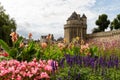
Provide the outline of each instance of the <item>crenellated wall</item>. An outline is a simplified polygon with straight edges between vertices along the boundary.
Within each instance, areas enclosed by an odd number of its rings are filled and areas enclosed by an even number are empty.
[[[108,47],[115,47],[119,46],[120,48],[120,30],[116,30],[104,32],[101,32],[92,34],[88,34],[86,33],[87,27],[87,18],[84,14],[81,16],[75,12],[73,12],[71,16],[67,19],[67,22],[64,26],[64,37],[69,44],[71,42],[73,38],[80,37],[81,40],[87,40],[85,41],[89,43],[93,43],[95,44],[104,46],[104,45]]]
[[[87,35],[87,38],[93,38],[104,37],[108,37],[118,35],[119,37],[120,33],[120,30],[112,30],[114,31],[101,32],[90,34]]]
[[[102,32],[91,34],[87,34],[87,38],[86,36],[87,39],[86,39],[88,43],[92,43],[100,46],[104,46],[108,48],[110,47],[111,48],[119,47],[120,49],[120,30],[116,30],[112,31]]]

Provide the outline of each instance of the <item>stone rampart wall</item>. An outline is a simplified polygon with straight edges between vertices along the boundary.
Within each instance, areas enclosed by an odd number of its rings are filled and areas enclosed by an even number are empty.
[[[92,43],[98,45],[99,46],[103,46],[107,48],[112,48],[119,47],[120,49],[120,30],[113,30],[115,31],[102,32],[91,34],[87,34],[87,41],[88,43]]]

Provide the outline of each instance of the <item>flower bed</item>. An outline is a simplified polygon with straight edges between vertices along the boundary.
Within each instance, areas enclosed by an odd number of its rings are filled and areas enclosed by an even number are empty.
[[[18,34],[14,32],[10,35],[12,36],[13,46],[11,47],[8,46],[4,41],[0,40],[0,44],[2,47],[4,51],[3,50],[0,54],[0,80],[47,80],[119,80],[120,78],[120,52],[119,47],[115,47],[113,51],[112,47],[108,43],[104,43],[108,45],[104,45],[105,47],[109,46],[110,47],[110,50],[107,48],[104,49],[100,46],[97,47],[90,44],[84,43],[84,41],[81,41],[80,45],[79,42],[80,42],[78,37],[75,39],[69,44],[65,43],[67,41],[65,41],[58,43],[54,43],[50,41],[51,37],[49,34],[46,38],[47,42],[37,43],[32,40],[32,35],[30,32],[28,43],[26,44],[23,43],[24,41],[22,37],[18,37],[17,35]]]
[[[45,79],[50,80],[50,76],[53,71],[57,70],[58,65],[57,62],[56,62],[52,60],[47,60],[49,61],[43,60],[36,61],[36,59],[34,59],[34,60],[30,62],[24,61],[20,62],[16,60],[10,60],[8,61],[4,60],[0,62],[0,80],[11,80],[9,79],[14,80],[36,80]]]

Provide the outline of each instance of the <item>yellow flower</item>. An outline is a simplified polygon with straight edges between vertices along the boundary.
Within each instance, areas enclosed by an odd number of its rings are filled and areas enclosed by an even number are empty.
[[[80,38],[78,37],[76,37],[76,39],[78,42]]]
[[[83,45],[85,43],[84,40],[81,40],[81,44]]]
[[[64,37],[64,43],[66,43],[66,39]]]

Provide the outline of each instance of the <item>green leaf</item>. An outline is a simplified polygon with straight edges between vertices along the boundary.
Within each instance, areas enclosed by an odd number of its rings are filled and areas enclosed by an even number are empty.
[[[10,49],[9,46],[6,44],[8,43],[6,43],[2,40],[0,38],[0,44],[4,50],[5,50],[8,54]]]
[[[37,50],[36,54],[35,54],[37,59],[39,60],[40,58],[40,54],[41,54],[40,50]]]
[[[15,47],[18,48],[19,48],[19,46],[23,39],[22,37],[19,37],[17,41],[15,43]]]
[[[17,56],[18,50],[15,48],[14,48],[10,50],[9,54],[12,58],[16,58]]]
[[[30,42],[28,45],[28,51],[29,51],[33,50],[35,46],[34,42]]]

